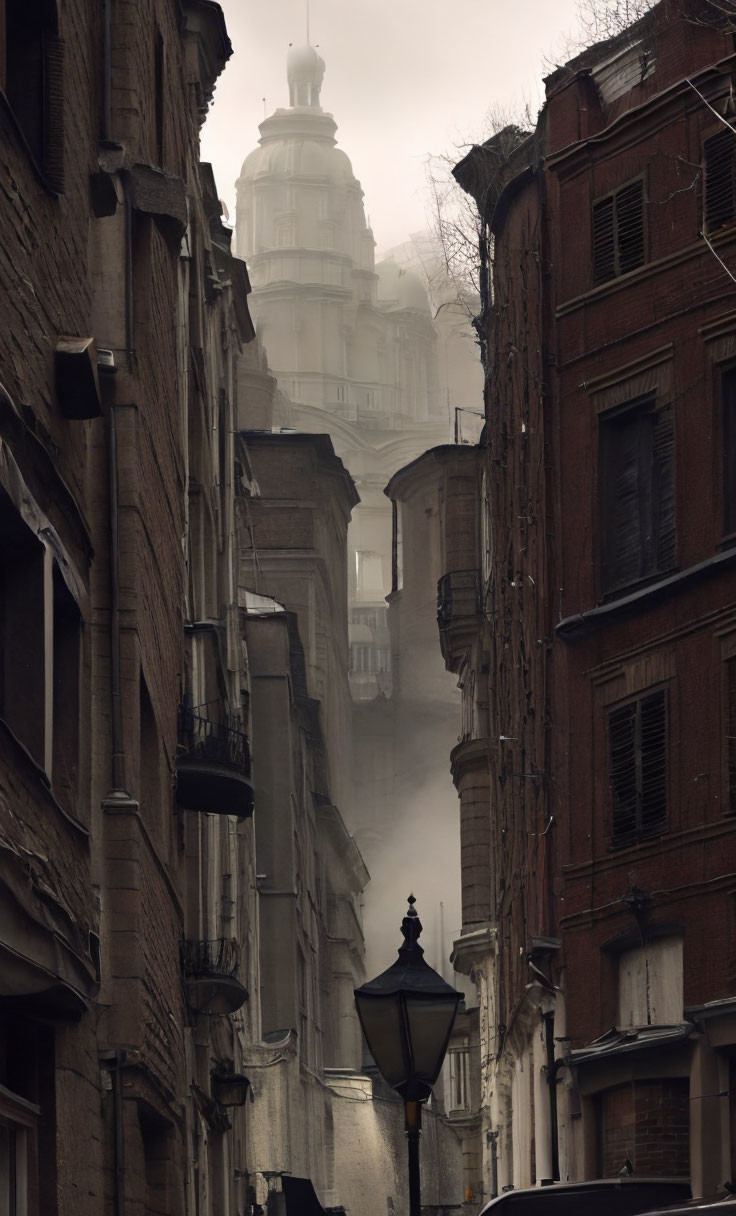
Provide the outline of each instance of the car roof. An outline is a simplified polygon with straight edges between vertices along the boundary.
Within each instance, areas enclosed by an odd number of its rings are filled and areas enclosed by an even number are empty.
[[[671,1197],[677,1207],[676,1191],[681,1191],[682,1201],[690,1194],[690,1184],[686,1178],[652,1178],[632,1176],[621,1177],[573,1182],[555,1182],[542,1186],[514,1189],[504,1192],[488,1202],[481,1210],[480,1216],[501,1204],[510,1206],[525,1202],[542,1205],[553,1196],[580,1194],[599,1191],[611,1193],[617,1191],[660,1190],[661,1196],[652,1195],[652,1211],[671,1207],[666,1201]],[[676,1216],[673,1211],[667,1216]]]

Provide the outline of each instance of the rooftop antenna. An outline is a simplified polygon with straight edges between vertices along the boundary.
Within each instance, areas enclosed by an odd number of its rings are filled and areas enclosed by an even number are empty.
[[[267,116],[267,110],[266,97],[261,98],[263,102],[264,120]]]

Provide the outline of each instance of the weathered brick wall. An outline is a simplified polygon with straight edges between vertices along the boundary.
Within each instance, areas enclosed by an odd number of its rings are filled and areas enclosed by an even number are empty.
[[[550,456],[541,325],[543,313],[544,255],[538,185],[535,180],[526,185],[495,244],[496,294],[489,328],[488,447],[482,454],[488,489],[487,523],[491,537],[491,576],[484,594],[485,642],[490,658],[489,674],[490,796],[491,917],[499,925],[499,1021],[507,1025],[529,979],[526,956],[532,934],[555,935],[555,915],[550,896],[555,832],[547,830],[555,805],[547,735],[550,689],[548,654],[554,609],[549,491],[546,472]]]
[[[639,1177],[689,1177],[689,1096],[687,1079],[666,1080],[636,1081],[606,1091],[601,1097],[600,1122],[601,1177],[615,1177],[628,1159]]]

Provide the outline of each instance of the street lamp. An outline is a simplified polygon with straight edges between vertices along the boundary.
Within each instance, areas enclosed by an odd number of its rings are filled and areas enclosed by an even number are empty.
[[[461,995],[424,961],[423,950],[418,941],[422,926],[414,906],[415,898],[410,894],[408,912],[402,922],[401,931],[405,940],[399,950],[396,962],[382,974],[355,990],[355,1003],[367,1044],[379,1071],[388,1083],[402,1095],[405,1107],[405,1125],[408,1143],[410,1216],[420,1216],[419,1138],[421,1131],[421,1104],[426,1101],[440,1073]]]

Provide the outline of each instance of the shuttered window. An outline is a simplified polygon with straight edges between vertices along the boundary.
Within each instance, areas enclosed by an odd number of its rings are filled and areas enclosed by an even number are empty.
[[[726,661],[724,665],[725,677],[725,699],[726,703],[725,724],[725,756],[727,768],[728,796],[726,805],[730,813],[736,814],[736,656]]]
[[[724,534],[728,536],[736,533],[736,366],[723,372],[721,382],[723,465],[723,522]]]
[[[595,203],[593,207],[593,259],[594,281],[596,285],[629,272],[644,264],[645,255],[644,186],[643,180],[638,180],[621,187],[618,191]]]
[[[670,406],[657,409],[654,397],[648,397],[600,419],[599,452],[602,588],[604,595],[613,594],[646,579],[673,569],[676,563],[676,532],[673,410]]]
[[[705,197],[704,202],[705,226],[708,231],[712,231],[736,219],[736,133],[724,129],[704,142]]]
[[[4,59],[0,67],[1,82],[5,97],[38,170],[49,187],[58,194],[63,190],[63,45],[58,35],[58,22],[55,0],[5,0],[4,5],[0,3],[0,20],[4,11]]]
[[[609,711],[609,737],[610,779],[612,799],[612,835],[614,843],[625,843],[664,831],[667,826],[667,757],[666,734],[667,717],[666,692],[662,689]]]

